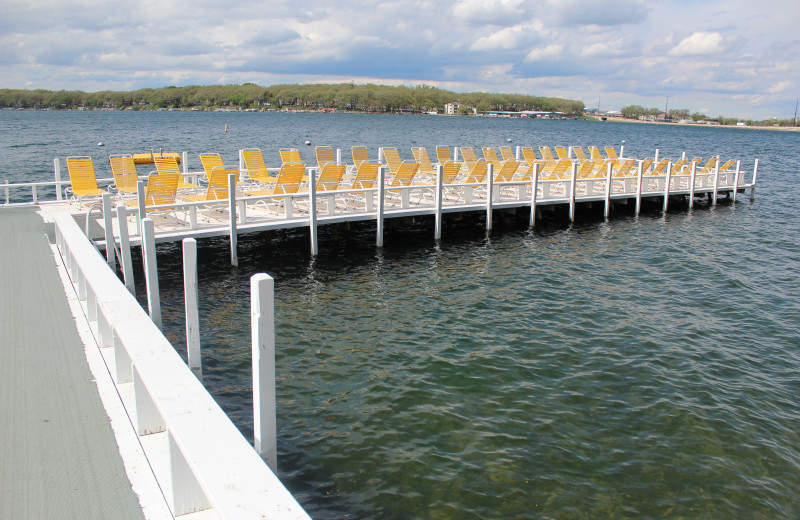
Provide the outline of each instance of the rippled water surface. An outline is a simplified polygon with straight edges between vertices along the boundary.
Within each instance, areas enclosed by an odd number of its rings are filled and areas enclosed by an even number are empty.
[[[249,276],[264,271],[276,278],[279,476],[315,519],[656,518],[800,518],[800,326],[797,159],[797,133],[576,122],[350,115],[248,114],[75,114],[0,114],[0,125],[41,124],[43,135],[26,140],[18,135],[0,147],[5,165],[24,156],[48,177],[53,155],[97,153],[96,141],[131,152],[156,147],[221,152],[234,160],[237,148],[259,146],[276,154],[280,146],[302,146],[303,139],[348,149],[351,144],[396,145],[410,158],[409,146],[455,145],[543,144],[618,145],[624,139],[631,154],[711,155],[761,161],[756,198],[688,208],[676,203],[665,217],[654,204],[639,219],[620,207],[609,221],[586,207],[572,226],[557,213],[528,231],[526,214],[496,216],[495,230],[486,234],[481,216],[446,217],[442,242],[434,242],[431,220],[387,223],[386,248],[374,247],[374,224],[320,228],[320,256],[309,257],[307,231],[285,231],[240,237],[240,268],[229,267],[227,243],[219,239],[199,241],[204,384],[247,437],[252,439],[249,327]],[[185,355],[179,247],[165,244],[158,255],[165,329],[178,350]],[[82,138],[75,128],[97,128]],[[218,132],[227,121],[229,134]]]

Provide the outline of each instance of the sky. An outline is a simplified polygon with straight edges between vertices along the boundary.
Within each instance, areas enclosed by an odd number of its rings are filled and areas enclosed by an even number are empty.
[[[458,92],[516,93],[582,100],[587,107],[610,111],[634,104],[659,108],[684,108],[709,115],[753,119],[792,119],[800,92],[800,2],[796,0],[541,0],[339,0],[330,3],[317,0],[122,0],[1,0],[0,13],[0,88],[71,90],[134,90],[147,87],[254,83],[265,86],[292,83],[370,83],[407,86],[430,85]]]

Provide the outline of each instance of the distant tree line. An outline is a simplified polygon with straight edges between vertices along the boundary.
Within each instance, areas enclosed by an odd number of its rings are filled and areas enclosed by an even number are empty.
[[[218,108],[255,109],[276,108],[327,109],[353,111],[384,112],[442,111],[446,103],[456,103],[475,107],[479,113],[495,110],[510,111],[536,110],[564,112],[568,114],[582,114],[584,107],[582,102],[568,99],[512,94],[470,93],[456,93],[429,86],[406,87],[369,84],[301,84],[264,87],[251,83],[239,85],[223,85],[149,88],[132,91],[105,91],[97,92],[0,89],[0,108],[62,109],[102,109],[136,109],[149,110],[165,108],[186,109],[214,109]]]
[[[796,121],[789,119],[780,120],[776,119],[753,121],[755,120],[745,120],[737,118],[731,118],[722,116],[710,117],[704,114],[696,112],[692,113],[687,109],[670,109],[665,113],[664,109],[654,108],[645,108],[639,105],[630,105],[621,109],[622,116],[629,119],[652,118],[658,120],[668,119],[674,122],[684,120],[691,120],[694,122],[713,122],[723,125],[734,125],[741,122],[751,126],[796,126]]]

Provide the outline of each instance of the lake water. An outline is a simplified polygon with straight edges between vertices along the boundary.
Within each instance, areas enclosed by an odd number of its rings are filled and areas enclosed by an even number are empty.
[[[622,207],[606,222],[595,212],[582,208],[574,225],[557,213],[529,231],[526,214],[496,216],[495,229],[487,235],[480,216],[446,216],[442,242],[434,242],[432,221],[424,218],[388,226],[382,251],[374,247],[374,224],[320,228],[319,257],[310,258],[307,231],[284,231],[239,237],[240,268],[230,267],[226,240],[199,241],[204,384],[248,439],[252,439],[249,326],[249,276],[264,271],[276,278],[279,477],[315,519],[779,518],[800,518],[800,304],[798,183],[800,133],[570,121],[332,114],[0,112],[0,180],[50,180],[53,156],[93,155],[99,170],[106,171],[105,154],[189,150],[191,168],[199,168],[198,152],[218,152],[235,164],[238,148],[259,147],[277,164],[279,147],[297,147],[310,163],[314,145],[349,146],[395,146],[409,159],[411,146],[454,146],[545,145],[625,145],[629,155],[691,156],[741,158],[748,170],[757,156],[761,160],[755,201],[721,202],[717,207],[672,205],[665,217],[654,204],[638,218]],[[182,286],[179,247],[163,245],[158,257],[166,335],[184,356]]]

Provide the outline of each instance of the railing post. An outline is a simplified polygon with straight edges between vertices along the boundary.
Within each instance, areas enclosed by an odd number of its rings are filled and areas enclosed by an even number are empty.
[[[147,298],[150,317],[154,324],[161,330],[162,326],[159,287],[157,271],[156,255],[154,235],[154,222],[147,217],[142,220],[142,234],[141,241],[147,292]]]
[[[521,145],[516,145],[515,150],[515,159],[516,161],[520,161],[521,155]]]
[[[188,173],[188,153],[185,151],[181,152],[182,171],[183,175]]]
[[[755,192],[757,176],[759,161],[759,159],[755,159],[754,166],[752,182],[750,193],[750,200],[753,201],[755,197]]]
[[[9,181],[7,178],[5,181],[5,185],[6,185],[4,190],[5,192],[5,203],[7,206],[10,202],[10,190],[8,186],[9,185]]]
[[[529,224],[532,229],[535,225],[537,206],[536,208],[537,198],[537,193],[539,173],[539,163],[534,163],[532,166],[533,170],[531,187],[532,191],[531,200],[531,211]]]
[[[114,271],[116,267],[115,246],[113,231],[113,213],[111,207],[110,194],[105,193],[101,196],[102,202],[104,225],[104,236],[106,244],[106,258],[108,264]]]
[[[741,161],[737,159],[734,179],[733,196],[732,200],[735,204],[737,200],[738,190],[738,184],[740,175],[740,171]]]
[[[337,163],[341,163],[342,161],[342,152],[341,148],[337,148],[335,154],[335,158]]]
[[[139,180],[137,183],[137,230],[139,235],[141,236],[143,232],[142,229],[142,221],[146,216],[146,196],[145,185],[143,181]]]
[[[569,201],[569,218],[570,222],[574,222],[575,214],[576,181],[577,177],[577,162],[573,161],[571,168],[571,181]]]
[[[690,185],[690,198],[689,209],[693,208],[694,200],[695,188],[696,176],[696,172],[697,162],[693,161],[691,166]]]
[[[434,240],[441,240],[442,217],[443,195],[443,166],[439,164],[435,167],[436,175],[435,198],[435,223]]]
[[[197,244],[194,238],[186,238],[182,240],[183,250],[183,270],[185,305],[186,334],[187,350],[187,362],[189,367],[198,377],[202,378],[201,352],[199,328],[197,258]]]
[[[256,451],[266,462],[274,474],[277,472],[276,398],[275,379],[274,295],[274,279],[265,273],[258,273],[251,278],[251,317],[254,426],[254,446]]]
[[[672,166],[672,162],[670,161],[667,166],[667,170],[664,194],[663,213],[665,214],[667,213],[669,197],[671,178]]]
[[[384,239],[384,200],[385,168],[381,165],[378,169],[378,200],[377,216],[376,247],[383,247]]]
[[[712,202],[712,206],[716,206],[717,202],[718,191],[719,185],[719,159],[718,157],[714,170],[714,189]]]
[[[654,166],[657,166],[659,161],[660,150],[658,148],[655,150],[654,161]]]
[[[608,164],[606,179],[605,194],[604,217],[607,219],[610,213],[610,205],[611,191],[613,179],[612,163],[610,161]]]
[[[573,159],[573,149],[572,145],[569,145],[567,151],[567,156],[569,159]]]
[[[133,294],[135,294],[135,289],[130,246],[129,235],[127,223],[127,207],[122,204],[116,207],[119,231],[120,247],[120,261],[122,269],[125,287]]]
[[[316,179],[316,168],[308,168],[309,188],[309,221],[310,231],[311,253],[312,256],[316,256],[318,253],[317,216],[317,212]]]
[[[493,163],[487,164],[486,185],[487,194],[486,221],[486,227],[487,231],[491,231],[493,226],[493,193],[494,187],[493,183],[494,179]]]
[[[622,159],[625,157],[624,154],[625,147],[626,141],[622,139],[619,154],[619,158]]]
[[[233,174],[228,174],[228,199],[229,221],[230,250],[231,266],[238,266],[238,239],[236,211],[236,198],[235,194],[236,184],[236,176]]]
[[[640,214],[641,206],[641,201],[643,178],[644,173],[643,168],[643,161],[640,160],[637,175],[637,191],[636,208],[635,213],[637,216]]]
[[[61,166],[60,159],[56,157],[54,160],[54,169],[55,179],[56,197],[57,201],[62,201],[62,192],[61,188],[62,184],[61,177]],[[8,198],[8,193],[6,198]],[[6,203],[8,204],[8,199]]]

